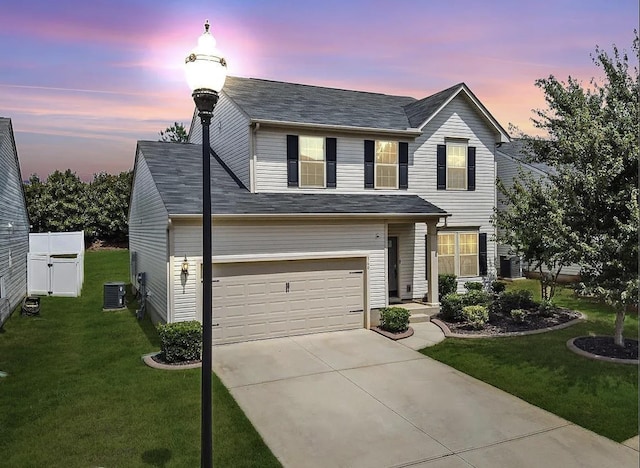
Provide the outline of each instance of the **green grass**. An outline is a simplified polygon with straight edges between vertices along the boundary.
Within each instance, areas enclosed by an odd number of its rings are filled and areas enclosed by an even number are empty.
[[[8,377],[0,379],[0,465],[14,467],[133,467],[142,466],[169,467],[191,467],[200,465],[200,370],[163,371],[149,368],[141,362],[141,355],[159,350],[159,338],[148,318],[140,322],[135,319],[135,303],[123,311],[102,312],[102,284],[108,281],[128,281],[128,251],[87,252],[85,260],[85,282],[81,298],[42,298],[40,317],[21,317],[17,310],[5,325],[0,337],[0,370],[9,373]],[[218,466],[265,467],[280,465],[226,389],[214,374],[213,381],[214,463]]]
[[[589,316],[587,321],[559,331],[521,337],[466,340],[450,338],[438,345],[420,352],[440,361],[579,425],[616,441],[623,441],[638,434],[638,366],[607,363],[588,359],[577,355],[566,348],[566,341],[577,336],[594,334],[613,335],[615,314],[608,307],[590,300],[576,298],[570,289],[561,289],[554,300],[558,305],[584,312]],[[625,337],[636,338],[638,334],[638,317],[628,315],[625,324]],[[513,282],[508,288],[530,289],[539,301],[538,282],[531,280]]]

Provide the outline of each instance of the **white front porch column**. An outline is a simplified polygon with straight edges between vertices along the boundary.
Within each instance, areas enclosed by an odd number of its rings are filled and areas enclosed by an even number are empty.
[[[428,250],[427,266],[428,288],[428,305],[435,307],[439,307],[438,284],[438,269],[437,246],[437,220],[427,222]]]

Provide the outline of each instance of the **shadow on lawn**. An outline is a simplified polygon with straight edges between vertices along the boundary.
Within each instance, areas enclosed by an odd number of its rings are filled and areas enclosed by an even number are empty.
[[[152,322],[149,314],[148,313],[141,319],[137,319],[137,310],[139,307],[138,301],[132,289],[132,285],[130,283],[126,285],[126,305],[129,312],[145,335],[150,345],[159,348],[160,346],[160,340],[155,327]]]
[[[142,454],[142,460],[147,464],[157,467],[161,468],[166,466],[171,459],[172,454],[171,450],[164,448],[155,449],[146,451]]]

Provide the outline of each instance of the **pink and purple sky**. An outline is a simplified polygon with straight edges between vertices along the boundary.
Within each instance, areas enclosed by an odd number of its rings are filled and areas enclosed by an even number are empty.
[[[598,73],[590,58],[596,44],[610,51],[612,44],[630,51],[634,28],[638,28],[638,0],[447,0],[334,1],[238,0],[225,2],[210,0],[7,0],[0,16],[0,116],[12,118],[23,178],[36,172],[42,179],[54,170],[70,168],[87,181],[97,172],[117,173],[132,168],[137,140],[158,140],[158,133],[176,121],[188,127],[194,106],[183,73],[184,56],[194,47],[205,19],[209,19],[219,47],[228,61],[229,74],[410,96],[421,98],[464,81],[505,128],[511,123],[531,134],[532,108],[545,108],[544,98],[533,81],[552,74],[564,80],[570,75],[585,82]]]

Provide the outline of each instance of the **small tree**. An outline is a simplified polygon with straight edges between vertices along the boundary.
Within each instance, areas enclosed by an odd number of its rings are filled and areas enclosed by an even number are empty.
[[[159,132],[161,138],[157,141],[171,142],[188,143],[188,134],[183,123],[174,122],[174,124],[163,131]]]
[[[558,279],[563,267],[569,265],[576,256],[572,233],[564,221],[564,214],[561,202],[562,193],[552,184],[540,178],[536,178],[520,169],[518,177],[510,188],[502,180],[497,180],[497,187],[506,206],[506,210],[496,210],[492,219],[494,224],[498,229],[497,241],[509,246],[539,274],[541,297],[549,302],[554,296]]]
[[[126,241],[128,234],[128,213],[132,179],[132,170],[115,175],[103,173],[95,174],[93,180],[87,187],[87,215],[88,225],[86,229],[88,237],[109,241],[120,242]]]

